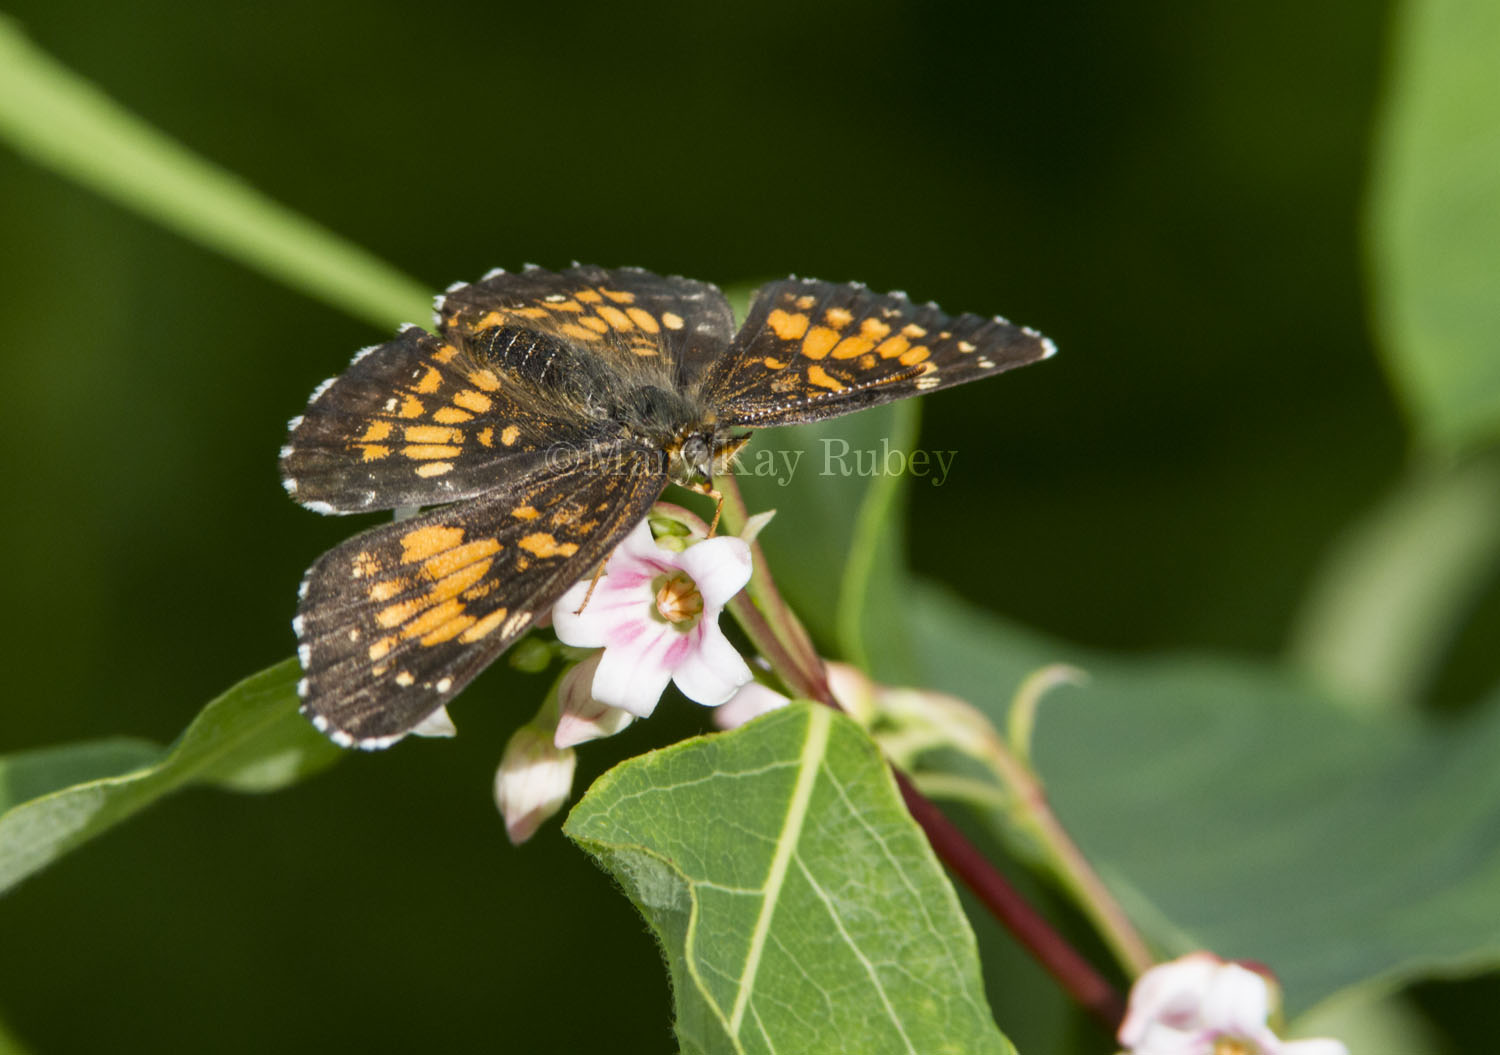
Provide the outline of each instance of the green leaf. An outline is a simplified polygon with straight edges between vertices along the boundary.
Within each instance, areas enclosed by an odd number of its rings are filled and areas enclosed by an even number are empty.
[[[1143,930],[1168,956],[1198,948],[1266,962],[1281,978],[1291,1015],[1356,983],[1390,986],[1429,974],[1477,971],[1500,966],[1500,714],[1500,695],[1463,722],[1437,728],[1394,717],[1363,721],[1272,666],[1197,657],[1132,661],[1092,657],[1024,633],[929,587],[912,587],[908,624],[922,662],[914,678],[965,697],[1000,724],[1018,677],[1041,662],[1061,660],[1083,666],[1092,675],[1088,686],[1056,688],[1043,705],[1033,756],[1061,820]],[[998,810],[988,818],[998,829],[1005,821]]]
[[[0,138],[36,162],[286,285],[383,327],[430,317],[431,292],[365,251],[261,194],[236,176],[203,159],[124,109],[95,87],[31,44],[13,21],[0,16]]]
[[[851,721],[825,708],[802,704],[773,713],[733,733],[701,738],[623,763],[600,779],[572,812],[563,830],[613,873],[658,935],[673,979],[681,1050],[692,1053],[802,1051],[961,1053],[1013,1051],[993,1024],[983,993],[972,932],[923,835],[911,820],[874,745]]]
[[[1422,439],[1445,450],[1500,436],[1500,355],[1496,355],[1496,334],[1500,332],[1500,179],[1500,79],[1493,74],[1500,51],[1500,6],[1489,0],[1410,0],[1397,11],[1393,68],[1379,138],[1369,212],[1370,243],[1379,334],[1388,368]]]
[[[274,791],[325,767],[343,753],[315,731],[299,713],[295,687],[301,668],[292,659],[247,678],[207,705],[169,750],[138,741],[118,739],[24,752],[0,758],[0,892],[170,792],[191,784],[208,784],[245,792]]]

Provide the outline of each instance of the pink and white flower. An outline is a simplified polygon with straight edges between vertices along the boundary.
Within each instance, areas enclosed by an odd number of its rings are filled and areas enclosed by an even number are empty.
[[[614,735],[629,725],[636,718],[629,711],[603,704],[592,696],[592,684],[603,654],[599,652],[568,669],[561,678],[558,688],[558,702],[559,714],[554,737],[554,745],[559,748],[570,748],[589,741]]]
[[[529,722],[517,730],[509,740],[495,778],[494,793],[497,806],[502,815],[510,841],[517,845],[529,839],[543,823],[560,810],[570,794],[576,766],[576,753],[569,749],[560,749],[553,744],[551,731]]]
[[[1273,1009],[1273,992],[1265,976],[1238,964],[1225,962],[1203,951],[1149,969],[1137,980],[1131,992],[1127,1014],[1117,1036],[1129,1055],[1348,1055],[1346,1047],[1337,1040],[1321,1038],[1283,1042],[1267,1023]]]
[[[742,539],[727,535],[703,540],[674,553],[658,546],[644,520],[613,552],[591,596],[589,582],[579,582],[558,600],[551,613],[557,637],[567,645],[604,648],[592,681],[592,699],[643,718],[650,715],[670,680],[689,698],[708,707],[721,705],[752,677],[748,667],[717,625],[722,608],[748,583],[751,573],[750,548]]]
[[[715,726],[722,730],[734,729],[764,714],[788,705],[790,701],[787,697],[763,684],[752,680],[740,688],[729,701],[714,711],[713,719]]]

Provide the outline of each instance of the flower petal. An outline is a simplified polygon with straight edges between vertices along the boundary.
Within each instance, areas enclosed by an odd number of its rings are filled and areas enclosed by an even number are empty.
[[[441,706],[410,730],[415,735],[426,737],[452,737],[456,735],[456,728],[447,711],[445,706]]]
[[[617,546],[606,565],[606,575],[612,575],[631,567],[644,564],[650,567],[652,575],[669,570],[675,566],[673,555],[659,546],[656,542],[647,520],[643,519]]]
[[[722,730],[737,728],[759,716],[787,705],[791,700],[757,681],[750,681],[739,689],[730,700],[713,711],[713,719],[715,726]]]
[[[686,697],[706,706],[717,706],[728,701],[738,688],[751,680],[752,675],[744,660],[730,643],[716,623],[704,621],[695,628],[699,635],[698,641],[675,666],[671,678]]]
[[[705,540],[689,547],[677,556],[676,565],[692,577],[704,601],[705,611],[722,609],[749,581],[752,569],[750,548],[743,540],[733,536],[720,536]]]
[[[1282,1043],[1279,1055],[1348,1055],[1348,1049],[1343,1043],[1335,1039],[1323,1038],[1312,1038]]]
[[[553,626],[559,640],[568,645],[589,648],[611,644],[623,627],[634,625],[642,619],[653,600],[648,580],[642,580],[639,585],[623,588],[606,575],[589,596],[590,581],[583,581],[570,588],[554,605],[552,610]]]
[[[529,724],[517,730],[508,743],[495,779],[494,792],[496,803],[505,821],[508,836],[513,844],[518,844],[530,838],[541,824],[559,810],[570,794],[576,763],[576,754],[570,750],[559,750],[551,744],[550,732]]]
[[[1253,1036],[1264,1029],[1270,1012],[1268,985],[1261,975],[1233,963],[1226,963],[1216,971],[1203,997],[1199,1013],[1204,1026],[1225,1032]]]
[[[639,717],[649,717],[671,678],[671,672],[665,662],[665,655],[678,633],[666,626],[643,627],[638,637],[629,643],[616,644],[605,649],[594,677],[592,689],[593,698],[609,706],[623,709]]]
[[[567,670],[560,681],[558,695],[560,711],[553,742],[557,748],[568,748],[584,742],[613,735],[629,725],[635,718],[628,712],[599,702],[592,697],[592,685],[602,654],[596,654]]]
[[[1128,1048],[1137,1048],[1143,1043],[1151,1027],[1159,1022],[1175,1029],[1195,1029],[1201,1022],[1201,1003],[1222,963],[1215,956],[1200,952],[1152,967],[1137,979],[1130,994],[1127,1014],[1117,1034],[1119,1041]]]

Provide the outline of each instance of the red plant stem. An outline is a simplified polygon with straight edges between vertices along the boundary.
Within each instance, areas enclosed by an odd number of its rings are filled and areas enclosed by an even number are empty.
[[[1082,1007],[1113,1034],[1126,1011],[1120,995],[1041,915],[1037,913],[934,803],[919,792],[905,774],[893,767],[894,776],[910,813],[923,830],[938,857]]]
[[[893,773],[911,816],[923,830],[939,859],[970,889],[992,915],[1027,949],[1073,999],[1113,1034],[1124,1016],[1124,1002],[1114,988],[1037,912],[932,801],[920,793],[905,774],[892,765]],[[729,606],[749,636],[794,694],[801,695],[838,710],[842,710],[829,689],[824,667],[800,622],[781,598],[758,546],[753,546],[756,600],[742,593]],[[723,511],[732,531],[741,530],[748,514],[731,475],[719,484],[724,495]]]

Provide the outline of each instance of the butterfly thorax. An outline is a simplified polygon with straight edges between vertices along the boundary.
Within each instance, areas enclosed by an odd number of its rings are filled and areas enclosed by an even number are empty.
[[[665,453],[668,460],[667,471],[673,481],[688,486],[706,485],[748,438],[715,426],[714,415],[690,396],[678,391],[647,383],[634,386],[619,395],[608,407],[608,417],[622,426],[624,431],[651,449]]]

